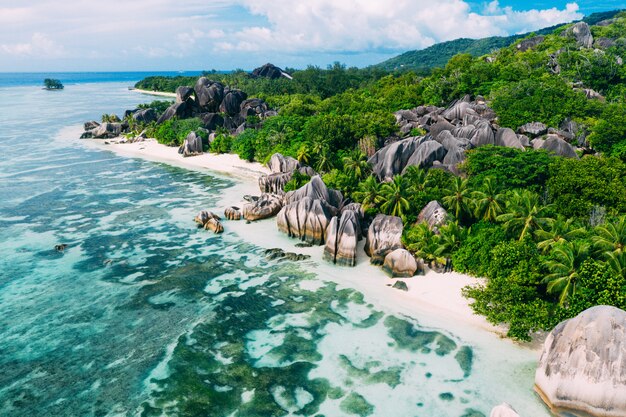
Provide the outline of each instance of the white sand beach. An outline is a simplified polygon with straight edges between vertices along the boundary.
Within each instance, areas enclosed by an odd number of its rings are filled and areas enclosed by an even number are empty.
[[[453,328],[456,333],[463,332],[469,338],[476,329],[503,338],[506,332],[504,327],[491,325],[483,316],[474,314],[469,300],[463,297],[462,290],[465,286],[482,284],[481,279],[454,272],[442,274],[430,270],[426,275],[403,279],[407,284],[409,291],[405,292],[390,287],[396,281],[388,277],[380,267],[371,265],[363,250],[364,241],[360,241],[358,264],[352,268],[335,266],[322,259],[323,247],[299,248],[295,246],[299,241],[288,237],[278,231],[274,218],[248,224],[244,221],[224,223],[226,231],[234,232],[252,243],[265,248],[279,247],[284,250],[311,255],[311,265],[319,276],[358,290],[364,294],[369,302],[421,320],[434,327]],[[221,214],[224,208],[232,205],[239,206],[243,203],[242,197],[247,194],[260,194],[257,180],[260,175],[270,173],[269,169],[261,164],[244,161],[234,154],[205,154],[184,158],[177,153],[177,148],[164,146],[151,139],[133,143],[118,143],[117,139],[103,140],[90,139],[81,142],[125,156],[170,164],[178,167],[221,174],[238,180],[238,185],[227,190],[221,198],[221,206],[214,208]],[[519,345],[526,349],[539,350],[541,341],[537,340],[532,343]],[[507,339],[507,343],[518,344]]]
[[[136,92],[142,94],[154,96],[166,97],[171,98],[176,98],[176,94],[175,93],[163,92],[147,90],[139,89],[135,88],[131,88],[130,91]]]

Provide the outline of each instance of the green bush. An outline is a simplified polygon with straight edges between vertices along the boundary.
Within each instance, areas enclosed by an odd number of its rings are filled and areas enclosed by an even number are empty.
[[[210,143],[210,152],[220,154],[223,153],[230,153],[233,142],[233,137],[226,131],[218,131],[216,135],[214,140]]]
[[[479,277],[484,277],[489,274],[491,265],[492,251],[496,246],[502,242],[506,241],[506,236],[505,232],[500,226],[485,222],[479,222],[471,227],[468,237],[463,243],[457,252],[453,254],[452,261],[456,271]]]
[[[196,131],[202,127],[202,121],[196,118],[186,119],[181,119],[173,118],[155,127],[153,132],[148,132],[160,143],[170,146],[181,146],[187,136],[191,131]]]

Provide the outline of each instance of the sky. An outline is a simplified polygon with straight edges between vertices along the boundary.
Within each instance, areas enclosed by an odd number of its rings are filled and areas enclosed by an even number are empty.
[[[309,65],[326,66],[336,61],[360,67],[377,63],[406,51],[425,48],[435,43],[463,37],[477,38],[526,32],[579,19],[594,12],[626,8],[626,0],[579,0],[575,1],[545,0],[496,0],[489,2],[466,0],[120,0],[0,0],[0,72],[45,71],[155,71],[252,69],[269,61],[281,67],[303,68]]]

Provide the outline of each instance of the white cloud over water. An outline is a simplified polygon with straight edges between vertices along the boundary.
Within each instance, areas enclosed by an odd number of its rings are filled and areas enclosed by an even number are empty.
[[[17,8],[15,0],[0,0],[0,71],[7,71],[30,65],[37,69],[47,68],[45,64],[80,70],[115,69],[251,68],[268,60],[277,60],[279,65],[323,64],[322,60],[340,60],[349,64],[368,64],[402,51],[426,47],[437,42],[463,37],[481,37],[525,32],[582,18],[578,5],[571,3],[562,8],[553,7],[520,11],[493,1],[476,10],[463,0],[272,0],[268,1],[250,0],[87,0],[21,0]]]

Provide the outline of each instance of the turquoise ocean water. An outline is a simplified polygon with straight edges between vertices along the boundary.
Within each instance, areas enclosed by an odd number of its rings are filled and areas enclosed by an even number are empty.
[[[489,353],[490,349],[445,329],[420,327],[420,320],[374,306],[358,292],[318,278],[314,264],[266,261],[261,249],[229,231],[218,237],[196,228],[191,220],[198,209],[218,206],[224,190],[236,185],[235,180],[120,156],[84,146],[76,138],[76,125],[106,113],[119,113],[151,99],[128,91],[129,79],[114,82],[76,82],[63,91],[47,92],[30,83],[0,86],[0,416],[291,416],[472,417],[487,416],[491,407],[504,400],[513,403],[526,417],[549,415],[532,392],[534,357],[502,342],[512,353]],[[62,254],[53,249],[59,242],[69,246]]]

